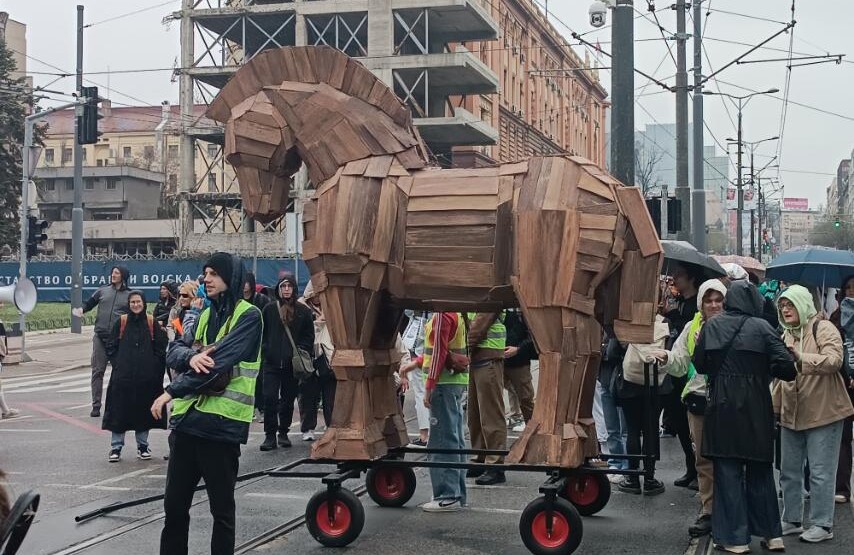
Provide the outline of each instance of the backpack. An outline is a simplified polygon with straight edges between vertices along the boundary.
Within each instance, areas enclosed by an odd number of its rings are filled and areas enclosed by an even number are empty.
[[[123,337],[125,329],[127,324],[128,318],[128,314],[122,314],[120,317],[119,340]],[[154,320],[152,315],[147,315],[147,322],[150,334],[151,340],[154,341]]]

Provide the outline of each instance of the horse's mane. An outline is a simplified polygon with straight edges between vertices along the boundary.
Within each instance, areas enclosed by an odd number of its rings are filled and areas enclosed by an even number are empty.
[[[255,56],[248,62],[230,79],[207,109],[206,116],[223,123],[228,120],[233,108],[248,98],[257,94],[265,87],[279,85],[287,81],[313,84],[324,83],[344,93],[362,100],[379,108],[403,128],[412,129],[411,113],[391,89],[362,64],[336,49],[326,46],[307,46],[303,47],[287,47],[267,50]]]

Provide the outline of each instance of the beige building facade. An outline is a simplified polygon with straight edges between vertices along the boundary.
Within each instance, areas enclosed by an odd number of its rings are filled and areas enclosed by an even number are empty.
[[[810,233],[821,218],[821,214],[819,211],[807,210],[783,210],[781,214],[781,226],[780,249],[785,250],[809,245]]]

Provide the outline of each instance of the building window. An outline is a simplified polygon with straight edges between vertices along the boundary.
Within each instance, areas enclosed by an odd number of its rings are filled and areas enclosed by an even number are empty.
[[[92,220],[99,221],[112,221],[123,220],[121,212],[92,212]]]
[[[85,179],[84,182],[84,189],[89,191],[94,190],[95,180],[96,179]]]
[[[168,145],[167,150],[167,155],[169,160],[173,160],[177,159],[179,151],[178,149],[178,145]]]
[[[208,144],[207,146],[207,150],[208,158],[212,159],[216,157],[218,153],[219,149],[218,145],[214,144]]]
[[[74,189],[74,180],[72,179],[66,179],[65,182],[65,189],[68,191],[73,191]]]
[[[169,256],[174,254],[176,246],[174,242],[170,241],[152,241],[150,245],[151,247],[151,254],[154,256],[158,256],[165,255]]]
[[[82,160],[85,162],[87,159],[87,149],[83,148],[82,149]]]
[[[104,161],[100,159],[99,159],[97,160],[96,161],[96,165],[97,167],[101,167],[105,164],[103,164]]]
[[[118,179],[116,178],[107,178],[105,186],[105,190],[116,190],[117,188]]]
[[[130,146],[124,146],[123,149],[123,158],[128,159],[132,157],[132,150]]]
[[[71,208],[62,208],[60,212],[60,220],[64,221],[68,221],[71,220]]]
[[[48,163],[53,163],[54,161],[54,149],[52,148],[47,148],[49,149],[45,149],[45,162]]]
[[[55,181],[51,179],[45,181],[45,191],[55,191],[56,188]]]
[[[86,243],[85,248],[87,255],[94,256],[107,256],[110,254],[109,249],[109,243]]]
[[[168,183],[170,188],[172,189],[176,189],[177,187],[177,174],[168,174]]]
[[[71,148],[63,148],[62,155],[62,163],[67,163],[72,161],[73,152]]]
[[[208,174],[208,185],[209,191],[213,192],[217,190],[217,186],[216,173],[212,172]]]

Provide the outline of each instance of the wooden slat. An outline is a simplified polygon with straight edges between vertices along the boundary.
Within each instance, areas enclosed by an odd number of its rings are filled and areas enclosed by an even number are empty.
[[[603,258],[607,257],[610,253],[612,246],[611,242],[606,242],[591,240],[592,239],[581,238],[578,243],[578,252],[581,253]]]
[[[622,320],[614,320],[613,325],[615,333],[618,338],[621,342],[647,344],[652,343],[654,325],[635,325]]]
[[[490,247],[458,246],[411,246],[406,249],[406,260],[411,261],[446,261],[477,262],[492,263],[493,259],[494,248]]]
[[[616,190],[622,207],[637,241],[643,256],[648,256],[662,252],[661,246],[653,223],[639,189],[635,187],[624,187]]]
[[[424,173],[416,174],[410,194],[411,197],[422,197],[447,195],[451,196],[468,195],[498,195],[498,179],[494,177],[452,178],[447,178],[440,175],[438,176],[423,177]],[[428,175],[435,173],[445,173],[443,172],[429,172]]]
[[[465,238],[465,243],[470,246],[493,246],[495,239],[495,230],[494,226],[481,225],[477,226],[456,226],[434,227],[406,227],[406,246],[453,246],[457,246],[462,242],[460,238]]]
[[[594,315],[595,307],[595,300],[593,299],[577,293],[573,293],[570,298],[569,307],[590,316]]]
[[[583,190],[587,191],[610,201],[614,201],[614,195],[611,187],[586,171],[582,170],[578,183],[578,187]]]
[[[408,215],[407,220],[407,227],[456,226],[479,225],[496,225],[496,212],[490,211],[470,210],[446,211],[439,210],[433,211],[415,212]]]
[[[580,227],[584,229],[614,230],[616,228],[617,220],[617,216],[590,214],[582,213],[580,217]]]
[[[394,156],[376,156],[371,158],[370,158],[364,174],[365,177],[372,177],[382,179],[387,178]]]
[[[456,286],[463,287],[487,287],[492,285],[493,267],[491,263],[461,262],[440,262],[436,261],[426,262],[405,260],[404,265],[404,271],[405,281],[407,285],[446,283],[452,283]]]
[[[408,211],[412,212],[445,210],[494,210],[497,205],[497,195],[462,195],[460,196],[436,196],[411,198],[408,205]]]
[[[396,187],[387,181],[381,184],[382,189],[380,196],[375,229],[372,241],[370,256],[371,260],[383,262],[388,262],[393,240],[394,233],[396,228],[398,208],[397,202],[398,198],[398,191]]]

